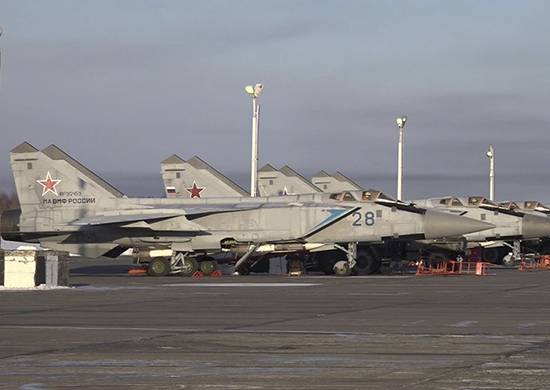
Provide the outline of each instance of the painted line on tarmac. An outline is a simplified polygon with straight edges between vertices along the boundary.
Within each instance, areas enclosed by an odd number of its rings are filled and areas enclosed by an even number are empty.
[[[340,279],[344,280],[349,279],[349,280],[364,279],[406,279],[415,278],[415,275],[361,275],[346,277],[337,276],[333,275],[306,275],[299,278],[310,279]]]
[[[161,286],[166,287],[305,287],[318,286],[323,284],[317,283],[175,283],[171,284],[161,284]]]
[[[59,330],[93,331],[154,332],[198,333],[203,334],[288,334],[350,336],[396,337],[419,338],[441,338],[480,339],[478,338],[488,339],[507,340],[509,339],[516,340],[518,336],[525,338],[528,342],[548,339],[545,335],[512,334],[498,335],[492,335],[484,333],[474,334],[432,333],[386,333],[345,331],[331,330],[303,330],[269,329],[264,330],[244,329],[227,329],[219,328],[215,329],[197,328],[136,327],[90,326],[75,326],[31,325],[0,325],[0,329]]]
[[[409,295],[412,294],[408,292],[404,292],[384,293],[378,293],[374,292],[372,293],[349,293],[346,295],[353,296],[398,296]]]

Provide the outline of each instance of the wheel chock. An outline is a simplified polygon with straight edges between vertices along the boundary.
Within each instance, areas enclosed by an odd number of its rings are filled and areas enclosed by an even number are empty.
[[[220,278],[222,276],[222,272],[220,270],[217,270],[213,271],[210,275],[210,277],[215,278]]]
[[[133,276],[143,276],[147,275],[147,269],[145,268],[133,268],[128,270],[128,275]]]
[[[203,277],[205,275],[200,271],[195,271],[197,272],[193,273],[192,278],[195,279],[199,279]]]

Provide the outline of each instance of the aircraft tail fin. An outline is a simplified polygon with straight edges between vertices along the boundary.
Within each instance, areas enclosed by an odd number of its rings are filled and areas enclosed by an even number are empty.
[[[10,152],[11,166],[18,196],[23,214],[28,211],[62,207],[64,211],[93,207],[97,207],[103,200],[123,197],[124,194],[74,159],[55,145],[51,145],[40,151],[25,141]]]
[[[258,184],[260,196],[281,196],[288,195],[309,194],[323,192],[319,188],[310,182],[305,178],[287,165],[284,166],[278,170],[268,163],[258,171]]]
[[[161,173],[167,197],[197,198],[214,197],[240,197],[249,195],[246,191],[196,155],[187,161],[175,154],[165,159],[161,164]]]

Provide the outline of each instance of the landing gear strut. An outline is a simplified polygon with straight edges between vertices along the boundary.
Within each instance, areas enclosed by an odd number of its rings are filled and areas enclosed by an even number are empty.
[[[346,261],[339,261],[335,263],[333,268],[336,275],[339,276],[350,276],[354,267],[357,263],[357,242],[351,242],[353,243],[348,243],[347,248],[343,247],[339,245],[335,245],[336,248],[339,249],[345,253],[347,257]]]
[[[519,262],[521,261],[521,242],[518,240],[514,241],[513,240],[513,245],[507,244],[509,243],[504,242],[504,246],[505,245],[512,249],[512,252],[503,257],[502,261],[505,266],[513,266]]]

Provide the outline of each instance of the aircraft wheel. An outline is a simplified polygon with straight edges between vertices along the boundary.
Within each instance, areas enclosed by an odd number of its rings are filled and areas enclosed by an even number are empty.
[[[197,270],[198,272],[199,266],[197,260],[191,257],[185,257],[182,261],[182,269],[180,273],[181,276],[189,277],[193,275]]]
[[[354,268],[358,275],[365,274],[370,275],[378,272],[380,268],[381,264],[380,259],[376,257],[367,251],[359,251],[357,255],[356,264]]]
[[[167,276],[170,270],[170,265],[167,259],[163,258],[153,258],[149,263],[148,270],[148,274],[151,276]]]
[[[512,253],[508,253],[507,255],[503,257],[502,262],[504,266],[509,267],[513,267],[516,265],[516,261]]]
[[[333,268],[335,275],[340,276],[350,276],[351,274],[351,269],[349,263],[346,261],[339,261],[335,263]]]
[[[208,257],[204,259],[206,260],[201,261],[199,265],[200,271],[206,276],[211,275],[217,268],[217,262],[212,258]]]

